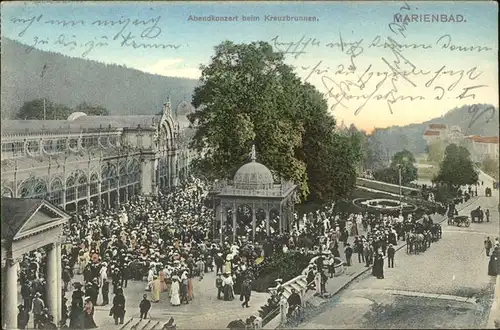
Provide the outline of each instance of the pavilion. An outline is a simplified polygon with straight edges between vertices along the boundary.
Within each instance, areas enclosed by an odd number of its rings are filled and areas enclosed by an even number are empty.
[[[232,210],[232,240],[236,241],[237,213],[238,207],[245,206],[251,209],[252,226],[251,230],[252,234],[252,240],[255,241],[256,231],[256,215],[259,211],[265,214],[265,231],[268,236],[270,232],[270,216],[274,213],[279,216],[279,233],[289,232],[293,223],[295,198],[297,186],[294,183],[282,180],[276,184],[273,175],[269,169],[263,164],[256,162],[256,157],[255,146],[252,146],[251,161],[240,167],[234,176],[232,181],[224,181],[216,183],[212,192],[214,201],[215,215],[216,213],[213,229],[215,238],[217,235],[217,227],[219,227],[221,242],[224,238],[223,228],[228,220],[228,210]],[[220,227],[216,224],[220,220]]]
[[[17,329],[18,299],[18,271],[24,254],[40,248],[46,248],[48,260],[47,271],[47,303],[50,313],[54,318],[54,323],[59,324],[62,311],[61,260],[61,246],[63,231],[63,225],[69,220],[70,216],[57,207],[42,199],[2,198],[1,209],[1,253],[2,275],[2,329]]]

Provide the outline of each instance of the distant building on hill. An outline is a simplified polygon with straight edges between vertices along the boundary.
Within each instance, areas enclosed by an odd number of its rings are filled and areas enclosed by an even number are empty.
[[[441,141],[445,146],[452,143],[465,146],[470,150],[472,160],[476,162],[481,162],[488,156],[494,159],[499,159],[499,136],[485,137],[474,135],[468,136],[464,134],[458,126],[453,126],[449,128],[443,124],[429,124],[423,135],[424,140],[430,145]]]
[[[151,195],[157,193],[159,189],[166,189],[176,186],[178,182],[189,175],[188,170],[192,154],[188,147],[189,132],[181,129],[173,114],[169,99],[160,115],[123,116],[89,116],[81,112],[71,114],[67,120],[2,120],[1,131],[2,160],[1,165],[2,197],[21,198],[44,198],[70,212],[90,203],[103,208],[126,202],[137,194]]]

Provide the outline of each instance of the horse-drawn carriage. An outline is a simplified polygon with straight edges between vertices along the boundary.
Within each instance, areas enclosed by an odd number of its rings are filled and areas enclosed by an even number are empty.
[[[470,214],[471,222],[483,223],[482,222],[484,221],[484,211],[482,210],[481,209],[479,205],[476,209],[472,210]]]
[[[453,217],[449,223],[449,224],[454,225],[460,227],[463,225],[466,227],[469,227],[471,222],[468,216],[456,216],[454,217]]]

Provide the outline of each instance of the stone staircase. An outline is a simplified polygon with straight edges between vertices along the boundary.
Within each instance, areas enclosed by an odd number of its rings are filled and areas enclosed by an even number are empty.
[[[163,329],[164,325],[168,323],[168,320],[162,320],[160,321],[148,319],[132,318],[130,318],[130,319],[120,326],[117,330],[159,330]]]

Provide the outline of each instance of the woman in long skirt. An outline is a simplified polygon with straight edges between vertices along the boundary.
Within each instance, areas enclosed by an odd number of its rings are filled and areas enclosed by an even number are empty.
[[[490,258],[488,265],[488,275],[491,276],[497,276],[497,269],[500,269],[499,265],[498,265],[500,262],[500,251],[498,247],[495,247],[493,251],[493,253],[491,253]]]
[[[355,217],[354,217],[352,222],[351,231],[351,236],[358,236],[359,233],[358,230],[357,218]]]
[[[94,307],[91,301],[91,297],[87,298],[84,307],[84,329],[90,329],[97,328],[97,326],[93,318],[94,312]]]
[[[179,282],[179,278],[176,276],[175,275],[172,279],[172,282],[170,292],[171,300],[170,298],[170,303],[174,306],[180,306],[181,302],[180,301],[179,289],[180,290]]]
[[[188,289],[187,295],[188,301],[189,301],[193,300],[194,296],[193,291],[193,283],[191,274],[189,274],[188,277],[188,286],[187,291]]]
[[[159,302],[160,298],[161,284],[160,280],[156,275],[155,277],[154,275],[153,280],[151,283],[151,300],[153,303],[158,302]]]
[[[160,288],[160,292],[165,292],[167,290],[167,286],[165,278],[165,271],[164,269],[159,272]]]
[[[225,277],[223,281],[224,287],[224,301],[230,301],[234,300],[233,285],[234,284],[231,276],[227,273],[225,273]]]

